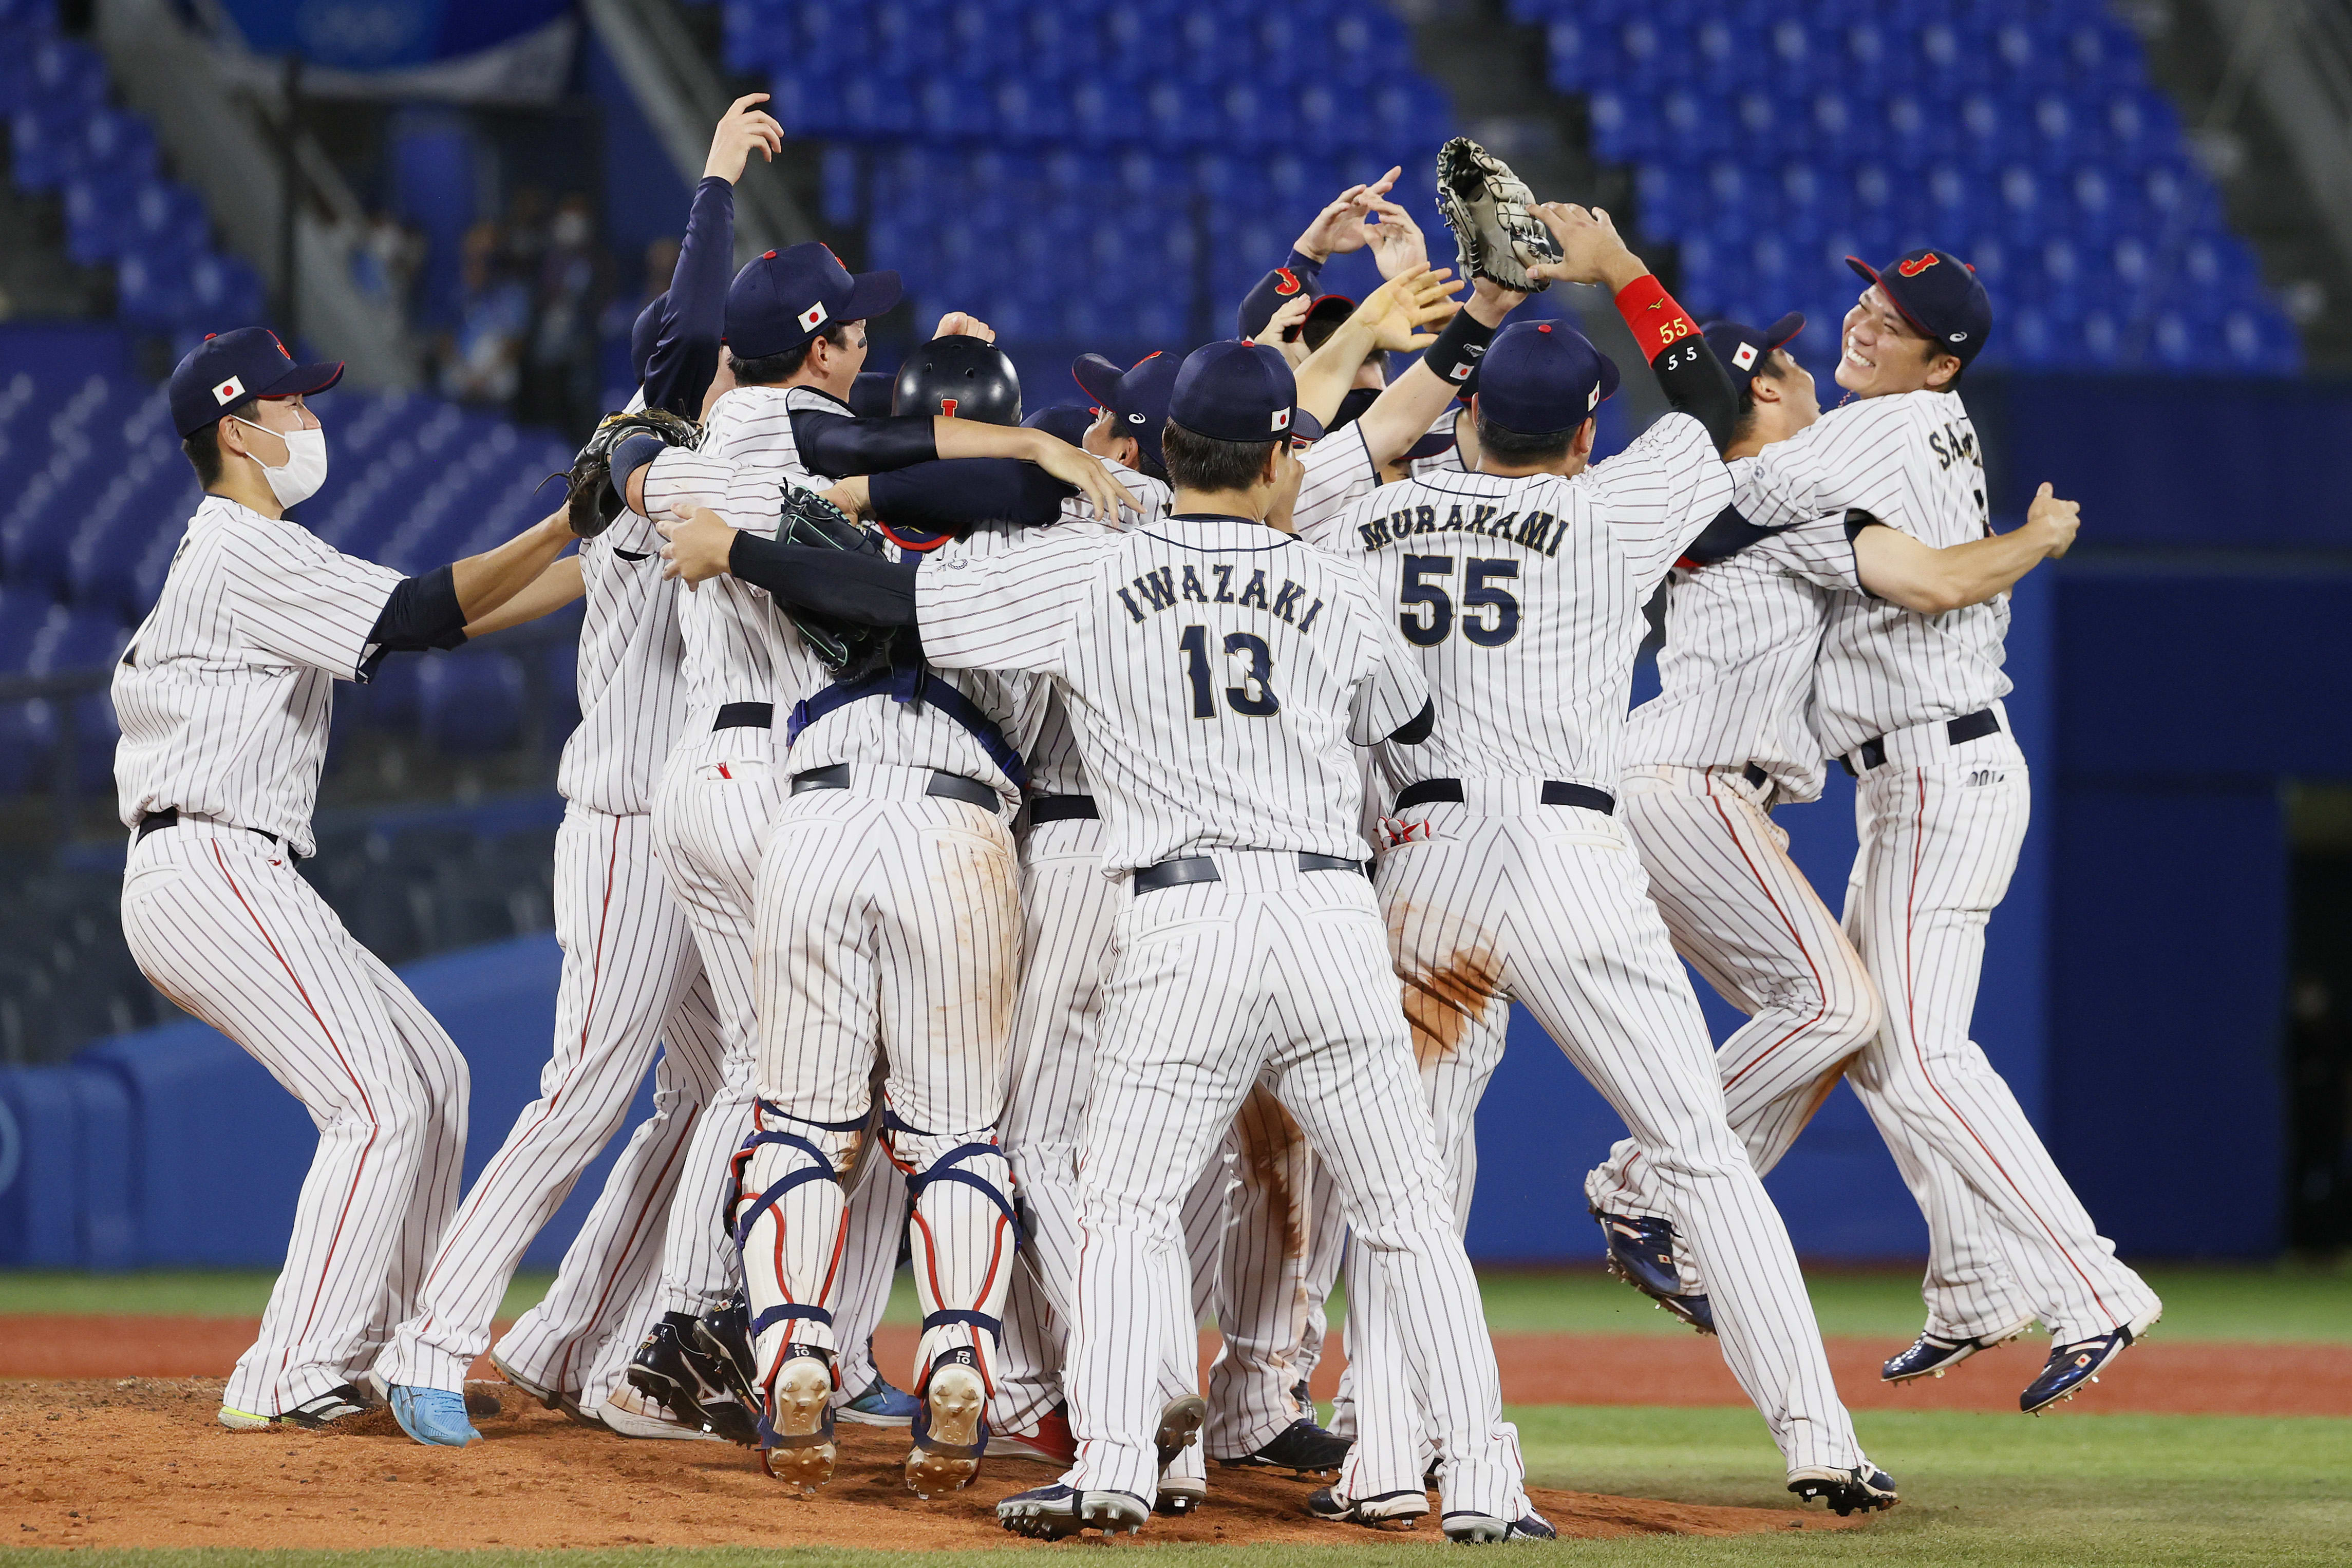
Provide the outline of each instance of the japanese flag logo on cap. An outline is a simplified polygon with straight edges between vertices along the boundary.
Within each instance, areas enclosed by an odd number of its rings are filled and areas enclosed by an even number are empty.
[[[1751,343],[1742,343],[1733,356],[1734,369],[1744,371],[1751,368],[1759,358],[1757,346]]]
[[[1271,416],[1270,428],[1276,433],[1288,429],[1291,422],[1291,409],[1284,408],[1274,412]]]
[[[821,299],[797,317],[798,325],[805,331],[814,331],[827,318],[827,309]]]
[[[247,393],[239,377],[232,376],[211,389],[218,405],[226,406],[244,397]]]

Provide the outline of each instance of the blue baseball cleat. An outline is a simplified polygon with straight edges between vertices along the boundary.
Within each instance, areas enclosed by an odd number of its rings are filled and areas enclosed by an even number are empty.
[[[996,1512],[1003,1530],[1034,1539],[1058,1540],[1093,1530],[1108,1535],[1136,1533],[1151,1514],[1143,1498],[1122,1490],[1080,1491],[1058,1483],[1017,1493],[998,1501]]]
[[[2054,1403],[2072,1399],[2085,1384],[2097,1381],[2098,1373],[2147,1333],[2161,1314],[2153,1312],[2109,1333],[2065,1344],[2054,1344],[2042,1372],[2020,1394],[2020,1408],[2024,1413],[2037,1415]]]
[[[1705,1294],[1684,1293],[1674,1257],[1675,1232],[1671,1222],[1661,1218],[1617,1216],[1596,1208],[1590,1210],[1603,1230],[1608,1250],[1607,1270],[1654,1300],[1662,1308],[1704,1334],[1715,1333],[1709,1300]]]
[[[465,1396],[449,1391],[397,1385],[391,1389],[390,1405],[397,1423],[405,1433],[421,1445],[463,1448],[481,1440],[481,1436],[469,1423]]]
[[[874,1381],[857,1396],[836,1408],[836,1419],[854,1424],[897,1427],[908,1427],[922,1406],[920,1402],[877,1374]]]
[[[1897,1385],[1927,1375],[1940,1378],[1947,1371],[1975,1354],[2017,1339],[2032,1326],[2030,1321],[1993,1333],[1972,1337],[1947,1337],[1924,1330],[1910,1347],[1882,1364],[1882,1381]]]

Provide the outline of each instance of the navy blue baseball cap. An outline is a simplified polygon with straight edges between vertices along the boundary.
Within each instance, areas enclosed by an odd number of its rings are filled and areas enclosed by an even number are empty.
[[[226,415],[239,414],[255,399],[317,393],[335,386],[344,370],[343,362],[298,364],[273,331],[257,326],[209,336],[177,363],[169,381],[170,407],[176,431],[184,439]]]
[[[1204,345],[1187,357],[1175,377],[1170,397],[1168,419],[1200,435],[1222,441],[1260,443],[1284,439],[1314,441],[1323,434],[1319,423],[1297,408],[1295,378],[1281,353],[1271,346],[1238,340],[1225,340]]]
[[[852,275],[824,243],[812,241],[765,253],[744,266],[729,287],[723,329],[730,350],[738,359],[758,359],[804,345],[830,324],[877,317],[894,307],[903,295],[898,273],[890,270]]]
[[[1162,465],[1161,433],[1170,413],[1171,392],[1184,362],[1157,350],[1123,371],[1102,355],[1089,353],[1079,358],[1070,367],[1074,379],[1097,408],[1110,412],[1121,433],[1136,439],[1155,470]]]
[[[1592,417],[1600,402],[1614,394],[1620,381],[1615,364],[1566,321],[1516,322],[1496,334],[1479,364],[1475,403],[1482,417],[1507,430],[1531,435],[1572,429]]]
[[[1989,336],[1992,317],[1988,293],[1969,266],[1948,251],[1929,246],[1906,253],[1883,270],[1875,269],[1853,256],[1845,259],[1856,274],[1882,287],[1902,316],[1942,350],[1958,357],[1964,367],[1974,359]]]
[[[1058,404],[1034,410],[1021,421],[1024,427],[1043,430],[1074,446],[1079,445],[1094,420],[1093,410],[1074,404]]]
[[[1701,330],[1705,340],[1737,386],[1744,391],[1746,381],[1765,370],[1772,351],[1779,350],[1801,333],[1807,319],[1801,313],[1791,312],[1776,320],[1770,327],[1761,330],[1736,321],[1718,320],[1706,323]]]

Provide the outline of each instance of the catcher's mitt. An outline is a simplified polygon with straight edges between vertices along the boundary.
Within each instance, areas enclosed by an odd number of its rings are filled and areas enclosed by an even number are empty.
[[[1486,278],[1514,291],[1533,292],[1548,288],[1548,281],[1529,278],[1528,266],[1562,260],[1562,252],[1549,229],[1532,211],[1535,199],[1529,188],[1506,163],[1466,138],[1456,137],[1441,147],[1436,164],[1436,197],[1442,215],[1457,240],[1461,275]]]
[[[874,554],[882,553],[879,539],[817,493],[789,483],[783,486],[776,538],[778,543]],[[896,629],[842,623],[808,612],[779,605],[822,663],[835,672],[871,662],[875,654],[885,653]]]
[[[576,456],[567,474],[567,515],[572,530],[581,538],[593,538],[604,531],[624,508],[624,501],[611,485],[610,462],[613,450],[628,436],[642,433],[656,435],[670,446],[695,447],[701,438],[700,426],[662,408],[648,408],[606,415]]]

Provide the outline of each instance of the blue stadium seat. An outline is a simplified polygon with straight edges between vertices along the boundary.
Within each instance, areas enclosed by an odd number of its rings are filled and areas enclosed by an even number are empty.
[[[521,671],[510,657],[487,651],[426,656],[416,659],[420,732],[440,749],[453,756],[483,756],[510,748],[520,733],[525,685]]]

